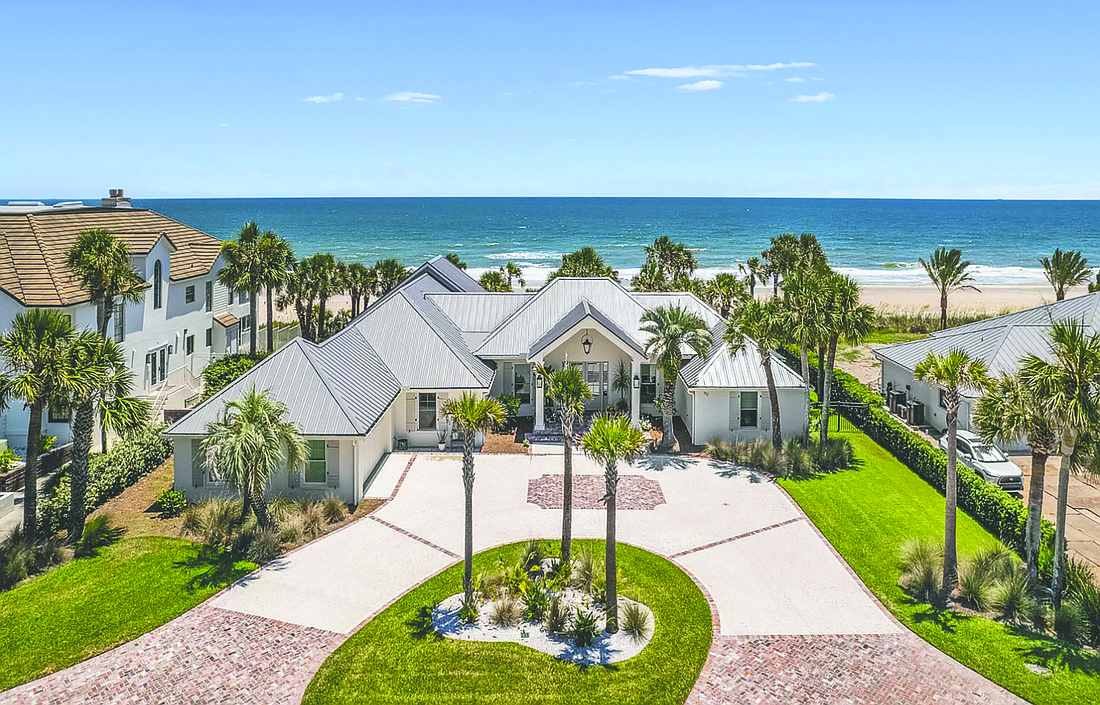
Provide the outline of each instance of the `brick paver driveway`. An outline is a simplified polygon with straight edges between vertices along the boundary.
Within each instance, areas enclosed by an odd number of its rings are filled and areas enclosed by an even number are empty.
[[[945,656],[897,624],[873,598],[780,488],[751,474],[698,460],[653,456],[628,472],[619,501],[619,540],[665,555],[689,571],[708,595],[714,616],[715,642],[689,703],[1018,703],[1018,699]],[[1,695],[0,702],[37,703],[295,703],[325,657],[359,626],[412,587],[458,560],[463,543],[460,458],[453,455],[394,456],[388,463],[403,465],[407,472],[391,500],[371,516],[295,552],[162,628],[87,662]],[[532,537],[554,537],[560,529],[560,510],[541,508],[557,506],[545,476],[560,473],[560,456],[478,456],[475,495],[475,551]],[[603,513],[596,507],[575,510],[575,537],[602,537]],[[582,458],[574,460],[579,475],[599,475],[599,469]],[[594,479],[578,478],[582,499]]]

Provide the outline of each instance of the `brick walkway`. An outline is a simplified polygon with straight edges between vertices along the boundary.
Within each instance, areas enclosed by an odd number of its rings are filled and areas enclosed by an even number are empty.
[[[751,637],[715,637],[710,655],[687,705],[710,705],[718,703],[752,703],[758,705],[816,704],[903,705],[945,704],[958,705],[1017,705],[1025,702],[943,654],[910,632],[891,635]]]
[[[651,510],[666,502],[659,483],[651,478],[635,475],[621,475],[616,496],[616,507],[620,510]],[[538,506],[543,509],[561,509],[563,505],[563,474],[546,474],[528,481],[527,502]],[[573,509],[605,509],[600,500],[605,494],[604,477],[595,475],[573,475]]]

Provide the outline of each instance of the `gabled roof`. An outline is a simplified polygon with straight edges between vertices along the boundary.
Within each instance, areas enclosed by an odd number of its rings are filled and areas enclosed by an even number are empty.
[[[644,355],[644,346],[638,343],[636,339],[624,330],[595,306],[584,300],[564,315],[542,336],[532,344],[528,354],[528,359],[533,359],[538,353],[558,340],[583,321],[592,320],[600,325],[622,342],[640,355]]]
[[[127,242],[135,255],[144,255],[164,236],[176,249],[170,256],[169,276],[174,281],[208,273],[218,257],[222,244],[221,240],[157,213],[142,209],[89,207],[14,213],[0,213],[0,288],[25,306],[66,306],[85,302],[88,298],[65,264],[66,252],[76,241],[81,232],[93,229],[108,229]]]
[[[686,386],[692,388],[764,388],[768,386],[758,347],[754,340],[748,339],[736,354],[731,354],[723,339],[725,324],[720,322],[711,329],[713,343],[707,356],[697,356],[685,365],[681,371],[681,377]],[[801,376],[784,364],[779,355],[773,355],[771,360],[774,381],[777,388],[800,388],[804,386]]]
[[[534,296],[534,293],[459,293],[447,292],[445,293],[429,293],[425,297],[438,306],[442,312],[448,316],[463,333],[489,333],[498,326],[501,322]]]
[[[452,285],[453,290],[469,292],[483,292],[484,290],[477,281],[470,276],[467,272],[457,267],[444,256],[437,256],[428,261],[425,266],[430,268]]]
[[[985,329],[1007,326],[1037,326],[1049,329],[1052,322],[1073,319],[1081,322],[1091,330],[1097,330],[1100,325],[1100,293],[1092,293],[1015,312],[976,322],[950,328],[932,333],[930,337],[936,337],[961,333],[971,333]]]
[[[662,306],[678,305],[697,315],[705,322],[708,327],[712,327],[722,321],[721,316],[694,294],[687,292],[667,292],[651,293],[631,292],[630,295],[643,306],[647,309],[652,309]]]

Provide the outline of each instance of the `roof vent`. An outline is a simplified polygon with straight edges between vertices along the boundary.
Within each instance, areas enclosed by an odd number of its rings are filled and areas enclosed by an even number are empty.
[[[107,208],[131,208],[131,199],[124,196],[124,190],[120,188],[118,189],[109,189],[109,197],[101,199],[101,206]]]

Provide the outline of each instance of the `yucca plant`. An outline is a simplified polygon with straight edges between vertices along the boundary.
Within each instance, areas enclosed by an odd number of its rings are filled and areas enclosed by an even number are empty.
[[[622,609],[623,619],[623,631],[629,635],[636,641],[643,641],[650,636],[652,629],[649,611],[641,604],[632,600],[625,600]]]
[[[578,608],[568,635],[569,639],[576,647],[583,648],[590,647],[601,634],[596,615],[593,613],[586,612]]]
[[[998,612],[1003,620],[1014,623],[1022,623],[1030,613],[1033,599],[1030,586],[1024,573],[1017,571],[1013,576],[998,583],[992,591],[991,604],[992,608]]]
[[[546,616],[545,626],[548,632],[552,634],[559,634],[564,632],[568,628],[569,614],[569,609],[564,603],[562,599],[559,595],[555,595],[550,601]]]

